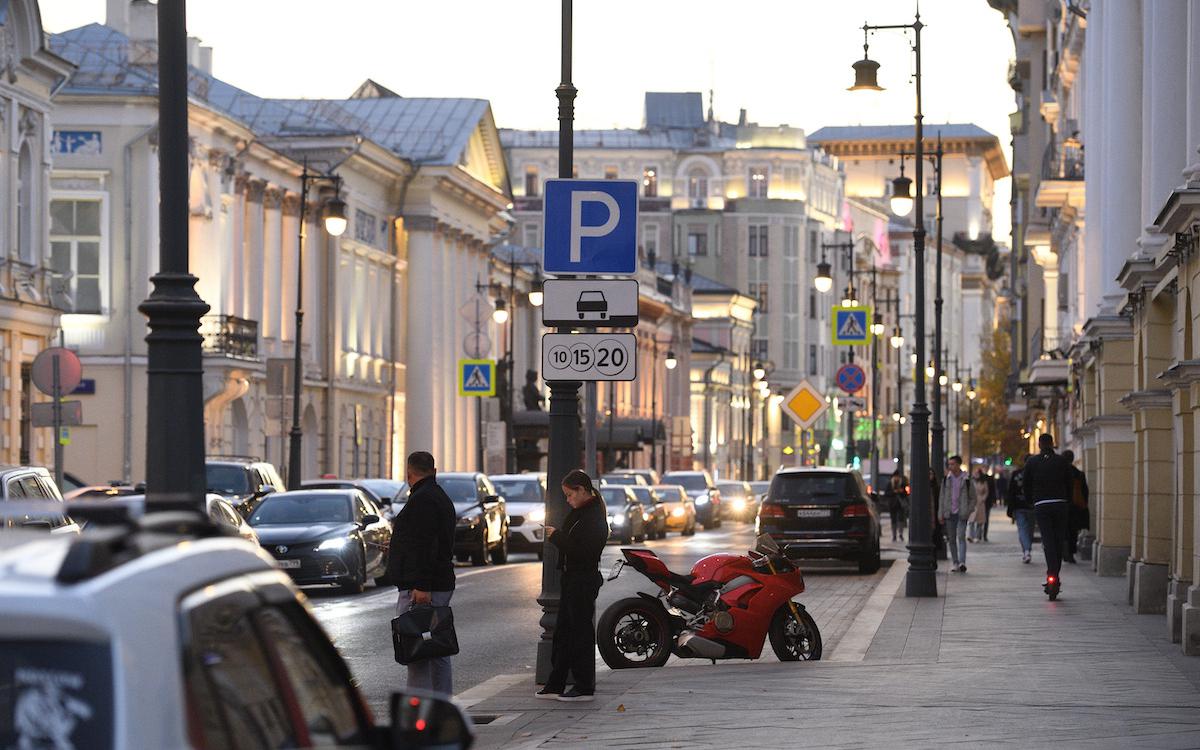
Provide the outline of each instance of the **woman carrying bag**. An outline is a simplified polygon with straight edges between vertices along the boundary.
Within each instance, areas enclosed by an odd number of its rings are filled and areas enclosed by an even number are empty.
[[[606,508],[590,477],[583,470],[571,470],[562,482],[562,490],[571,509],[560,528],[545,526],[546,540],[558,550],[558,569],[562,571],[560,604],[552,642],[551,672],[543,689],[536,693],[537,697],[565,701],[590,701],[594,699],[595,681],[595,632],[593,622],[596,598],[603,580],[599,570],[599,561],[609,536]],[[569,672],[574,675],[574,686],[568,690],[566,684]]]

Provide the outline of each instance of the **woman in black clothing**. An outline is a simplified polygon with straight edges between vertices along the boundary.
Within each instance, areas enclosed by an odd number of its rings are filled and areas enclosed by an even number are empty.
[[[562,482],[562,489],[570,508],[561,528],[545,527],[546,538],[558,551],[558,569],[562,571],[560,604],[553,637],[551,664],[552,668],[544,688],[537,693],[538,697],[569,701],[590,701],[594,699],[595,679],[595,632],[593,624],[596,597],[603,580],[598,568],[601,555],[609,536],[606,507],[588,475],[579,469],[570,472]],[[569,672],[574,675],[574,686],[569,690],[565,689]]]

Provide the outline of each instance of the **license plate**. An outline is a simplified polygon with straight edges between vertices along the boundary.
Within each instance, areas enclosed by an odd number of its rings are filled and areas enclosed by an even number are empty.
[[[798,509],[795,515],[799,518],[828,518],[830,515],[830,511],[825,509]]]
[[[297,569],[301,567],[301,561],[296,559],[282,559],[277,561],[278,566],[283,569]]]

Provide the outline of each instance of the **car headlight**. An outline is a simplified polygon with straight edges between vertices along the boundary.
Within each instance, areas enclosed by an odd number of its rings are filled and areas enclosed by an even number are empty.
[[[473,515],[471,516],[464,516],[459,518],[457,522],[459,526],[468,526],[473,525],[480,520],[480,515]]]
[[[644,521],[649,521],[651,517],[649,513],[643,512],[642,516]]]
[[[544,522],[546,515],[544,507],[536,507],[527,515],[527,519],[533,522],[538,523]]]
[[[317,551],[334,551],[342,549],[348,544],[349,540],[346,538],[333,538],[322,541],[317,547]]]
[[[624,524],[625,520],[625,515],[621,513],[618,513],[611,516],[610,523],[615,526],[620,526]]]
[[[685,511],[683,507],[677,507],[672,510],[672,516],[677,518],[685,516]]]
[[[744,510],[746,506],[746,500],[743,498],[737,498],[732,501],[732,506],[734,510]]]
[[[693,502],[697,505],[703,505],[709,503],[709,497],[707,493],[705,493],[697,496]]]

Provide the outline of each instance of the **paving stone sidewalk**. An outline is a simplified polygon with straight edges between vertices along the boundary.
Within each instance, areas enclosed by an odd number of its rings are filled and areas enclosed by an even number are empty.
[[[968,743],[976,747],[1155,748],[1200,748],[1200,659],[1188,659],[1166,641],[1166,629],[1132,613],[1121,597],[1121,585],[1095,576],[1083,565],[1065,567],[1063,596],[1052,604],[1041,592],[1042,566],[1021,564],[1014,531],[1002,516],[992,523],[992,543],[970,545],[967,574],[939,574],[939,598],[912,600],[903,597],[902,575],[885,576],[877,597],[892,597],[880,616],[865,606],[850,631],[869,635],[867,648],[851,652],[849,635],[840,662],[836,647],[822,661],[806,663],[723,663],[686,669],[629,670],[603,673],[594,704],[566,704],[536,700],[528,676],[497,679],[463,696],[471,713],[491,722],[478,727],[479,748],[725,748],[743,746],[782,748],[911,747]]]

